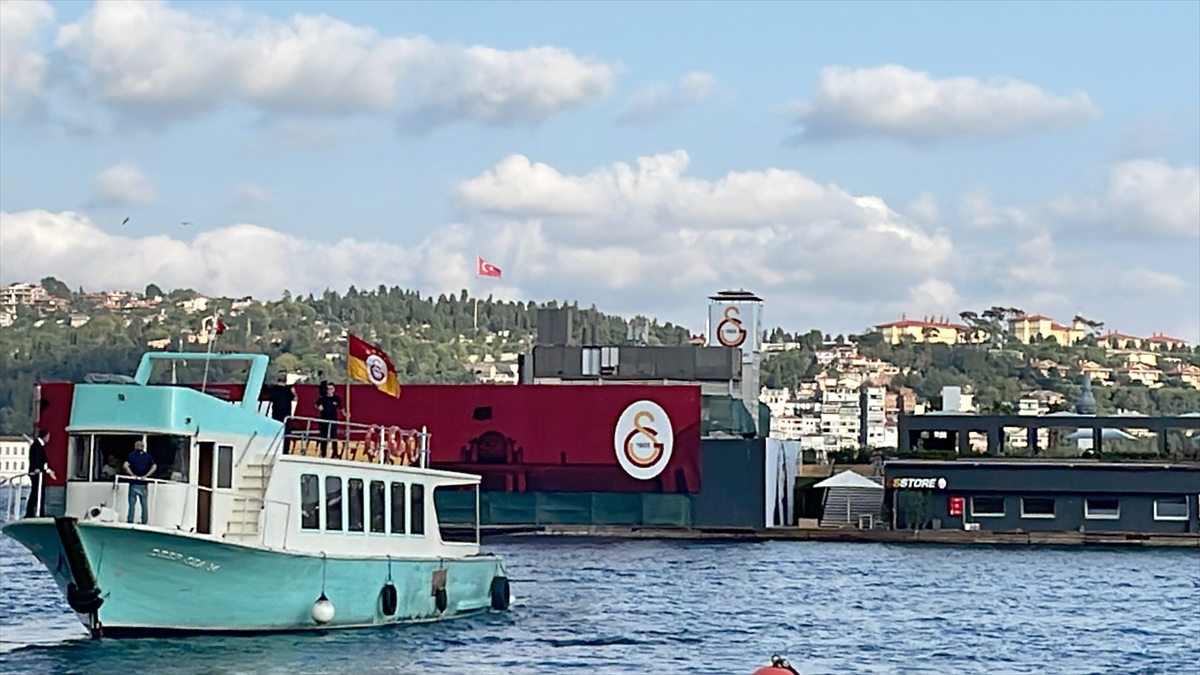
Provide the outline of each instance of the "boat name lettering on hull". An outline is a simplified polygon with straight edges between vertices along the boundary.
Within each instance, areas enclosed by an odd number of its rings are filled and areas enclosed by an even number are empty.
[[[152,548],[148,554],[151,557],[178,562],[182,563],[190,567],[210,572],[214,572],[221,566],[193,556],[186,556],[178,552],[157,548]]]

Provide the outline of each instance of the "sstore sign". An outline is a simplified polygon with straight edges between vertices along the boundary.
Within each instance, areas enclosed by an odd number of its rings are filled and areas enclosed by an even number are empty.
[[[890,485],[894,489],[909,489],[920,490],[945,489],[947,486],[947,481],[945,477],[939,477],[935,478],[893,478]]]

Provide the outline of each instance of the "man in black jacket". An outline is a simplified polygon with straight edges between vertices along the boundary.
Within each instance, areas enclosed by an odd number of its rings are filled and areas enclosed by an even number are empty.
[[[25,518],[33,518],[41,515],[42,505],[43,484],[47,477],[54,480],[55,474],[48,464],[46,448],[49,438],[49,431],[45,429],[38,429],[37,438],[30,446],[29,453],[28,469],[32,484],[32,488],[26,504]]]

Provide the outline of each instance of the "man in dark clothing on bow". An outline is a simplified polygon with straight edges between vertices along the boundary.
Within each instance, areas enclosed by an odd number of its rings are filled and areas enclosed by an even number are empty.
[[[271,387],[268,396],[270,401],[271,413],[272,418],[282,423],[292,414],[292,405],[296,398],[295,392],[292,386],[287,383],[287,378],[286,374],[280,374],[277,380],[277,384]]]
[[[48,464],[46,448],[49,438],[49,431],[45,429],[38,429],[37,438],[30,444],[28,467],[32,485],[31,491],[26,504],[25,517],[30,518],[38,517],[44,509],[42,504],[43,484],[47,477],[51,479],[56,478],[55,474]]]

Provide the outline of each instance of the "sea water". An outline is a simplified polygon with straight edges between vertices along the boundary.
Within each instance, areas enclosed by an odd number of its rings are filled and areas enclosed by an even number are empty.
[[[1176,549],[1010,548],[802,542],[729,543],[532,537],[490,542],[487,547],[505,557],[516,599],[513,609],[428,625],[243,637],[204,636],[172,639],[89,640],[43,568],[19,545],[5,537],[0,544],[0,673],[74,673],[703,673],[750,674],[774,653],[784,654],[804,673],[1200,673],[1200,551]]]

